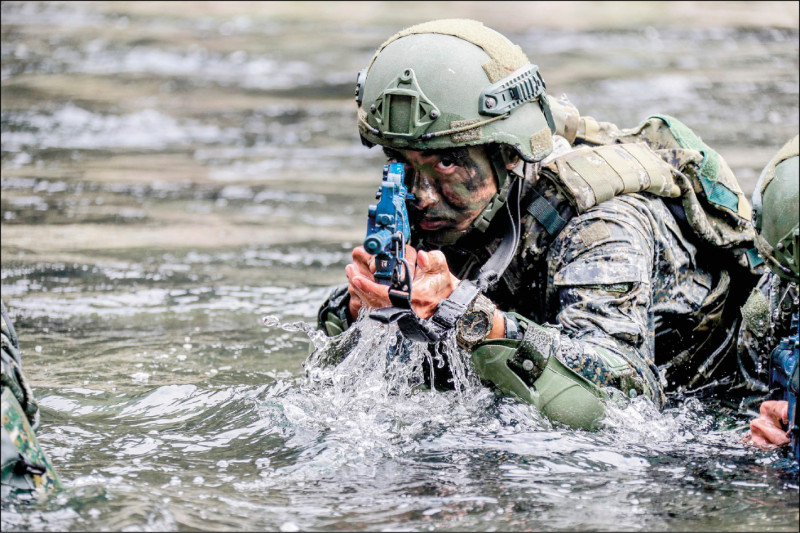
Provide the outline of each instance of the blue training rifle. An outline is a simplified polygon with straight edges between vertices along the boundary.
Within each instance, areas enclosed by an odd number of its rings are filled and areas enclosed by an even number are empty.
[[[401,291],[408,294],[409,300],[411,287],[409,273],[409,266],[405,258],[405,245],[410,237],[410,225],[406,202],[415,198],[408,192],[405,182],[405,169],[402,163],[390,163],[384,166],[381,186],[375,196],[380,202],[369,206],[367,234],[363,244],[366,251],[376,257],[376,271],[374,276],[377,283],[391,286],[390,292]]]

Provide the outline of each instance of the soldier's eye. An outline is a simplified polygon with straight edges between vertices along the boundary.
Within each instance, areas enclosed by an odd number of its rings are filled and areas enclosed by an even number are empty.
[[[453,169],[456,165],[456,164],[453,160],[446,157],[442,157],[435,165],[435,169],[438,171],[449,171]]]

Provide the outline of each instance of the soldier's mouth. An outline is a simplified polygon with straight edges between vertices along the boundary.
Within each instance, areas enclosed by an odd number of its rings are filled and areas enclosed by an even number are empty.
[[[418,225],[422,230],[427,231],[431,231],[440,230],[451,226],[451,221],[444,219],[424,219],[419,221]]]

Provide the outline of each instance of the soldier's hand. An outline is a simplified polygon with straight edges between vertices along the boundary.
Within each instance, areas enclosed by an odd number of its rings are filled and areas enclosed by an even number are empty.
[[[450,271],[444,254],[439,251],[426,252],[421,250],[416,256],[416,268],[412,282],[412,294],[411,305],[415,312],[424,319],[430,318],[434,313],[440,301],[448,297],[460,282]]]
[[[787,435],[786,431],[782,429],[781,422],[788,423],[788,402],[784,401],[766,401],[761,404],[759,417],[751,421],[750,426],[751,429],[750,434],[745,437],[745,442],[757,447],[764,449],[770,449],[787,444],[790,440]]]
[[[374,309],[392,306],[388,294],[389,286],[376,283],[374,276],[376,270],[375,257],[367,252],[362,245],[353,250],[352,257],[354,261],[345,268],[349,282],[348,291],[351,295],[349,309],[351,316],[356,319],[360,310],[364,306]],[[406,244],[405,257],[411,267],[410,277],[413,279],[415,271],[415,264],[417,257],[416,249]]]

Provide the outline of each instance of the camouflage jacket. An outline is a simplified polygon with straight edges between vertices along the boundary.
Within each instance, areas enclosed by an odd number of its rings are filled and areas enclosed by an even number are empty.
[[[774,349],[784,337],[792,334],[790,328],[792,313],[797,313],[800,308],[798,284],[782,279],[771,271],[763,275],[742,308],[743,321],[738,333],[737,352],[739,368],[744,381],[739,386],[753,392],[747,403],[754,405],[761,402],[769,392],[769,383],[770,357]]]
[[[735,335],[742,292],[748,292],[758,279],[745,251],[752,248],[752,226],[745,226],[750,209],[725,162],[717,167],[719,175],[733,184],[743,216],[730,225],[709,223],[686,197],[702,187],[682,183],[683,197],[667,198],[647,192],[620,194],[592,205],[564,186],[566,167],[558,164],[558,153],[543,162],[526,170],[521,203],[523,209],[522,234],[516,255],[500,281],[486,294],[507,316],[507,337],[521,339],[520,349],[525,349],[527,323],[544,324],[558,341],[545,349],[570,369],[601,387],[611,387],[631,396],[644,394],[661,407],[667,390],[685,390],[711,384],[729,376],[735,368]],[[686,182],[700,174],[699,157],[682,148],[665,121],[656,117],[631,130],[621,130],[612,124],[598,123],[589,117],[565,118],[561,112],[560,131],[562,144],[587,147],[628,143],[643,143],[679,172]],[[452,272],[461,279],[470,278],[492,253],[502,239],[490,229],[484,235],[473,232],[454,245],[442,248]],[[339,318],[345,328],[350,322],[346,285],[335,290],[320,311],[320,327],[329,313]],[[545,201],[549,208],[547,217],[532,207]],[[530,385],[537,376],[520,376]],[[737,291],[729,291],[734,281]]]

